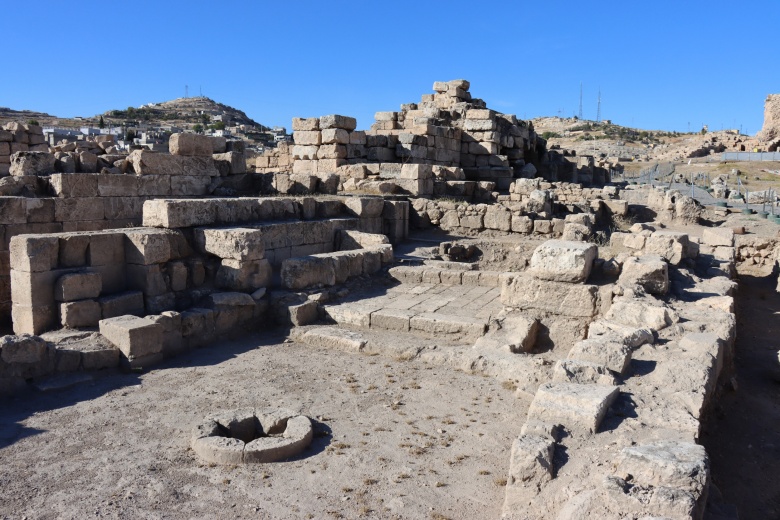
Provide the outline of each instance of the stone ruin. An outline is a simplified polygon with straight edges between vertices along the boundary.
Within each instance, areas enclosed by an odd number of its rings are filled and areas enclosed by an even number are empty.
[[[468,81],[435,82],[435,92],[397,112],[379,112],[370,131],[357,131],[354,119],[338,115],[293,120],[295,143],[258,158],[256,172],[246,171],[239,145],[189,133],[172,136],[169,154],[137,150],[97,173],[54,172],[46,160],[30,162],[22,149],[13,155],[12,180],[30,188],[16,196],[0,196],[0,229],[3,233],[2,292],[14,334],[0,338],[0,393],[17,393],[53,375],[119,367],[144,370],[185,351],[270,327],[289,327],[292,340],[322,348],[401,357],[412,362],[441,364],[511,382],[519,396],[532,399],[525,423],[517,426],[508,465],[503,512],[505,518],[659,517],[703,518],[711,482],[708,455],[698,441],[703,422],[733,361],[735,268],[739,262],[773,268],[777,242],[700,224],[703,208],[681,193],[651,187],[610,184],[606,170],[589,160],[575,162],[548,150],[529,124],[491,110],[470,95]],[[191,443],[200,457],[218,464],[286,459],[311,441],[311,423],[291,412],[250,410],[215,416],[195,429]],[[443,237],[436,257],[396,257],[396,250],[408,243],[410,232]],[[478,250],[484,237],[514,240],[511,271]],[[392,345],[378,341],[374,335],[385,331],[411,339]],[[564,448],[569,455],[565,468],[556,463],[555,453]],[[649,215],[645,223],[630,224],[636,215]],[[666,225],[685,225],[687,232],[670,231]]]

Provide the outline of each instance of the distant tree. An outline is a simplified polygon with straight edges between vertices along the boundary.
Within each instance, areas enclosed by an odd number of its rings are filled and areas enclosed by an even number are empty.
[[[102,114],[99,119],[99,121],[98,125],[100,129],[101,129],[105,128],[105,124]]]
[[[209,126],[210,129],[215,130],[223,130],[225,129],[225,125],[224,122],[219,121],[214,124]]]
[[[34,119],[31,119],[27,121],[27,124],[30,125],[40,126],[39,122],[38,121]]]
[[[193,131],[196,133],[202,133],[204,129],[204,127],[200,124],[195,124],[193,127]]]
[[[707,129],[706,128],[702,128],[700,132],[701,135],[705,135],[707,133]]]
[[[201,120],[203,124],[207,124],[210,123],[211,119],[211,117],[209,114],[205,114],[205,113],[201,115]]]

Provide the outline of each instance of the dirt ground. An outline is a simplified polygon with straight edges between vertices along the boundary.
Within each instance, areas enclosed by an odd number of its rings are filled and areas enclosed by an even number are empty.
[[[528,405],[495,379],[461,373],[448,368],[378,356],[358,355],[285,343],[283,333],[274,332],[189,353],[145,374],[101,373],[92,381],[58,392],[35,392],[0,403],[0,517],[13,518],[422,518],[497,518],[500,514],[512,438],[519,433]],[[315,440],[308,450],[293,460],[278,463],[220,467],[199,462],[189,447],[191,428],[214,411],[279,405],[315,418]]]
[[[735,349],[735,375],[738,390],[724,393],[716,404],[705,427],[701,440],[710,456],[714,483],[720,491],[725,503],[736,505],[740,519],[780,519],[780,411],[780,370],[777,359],[780,310],[780,294],[775,291],[776,279],[771,276],[763,277],[742,275],[736,300],[737,326],[737,337]]]

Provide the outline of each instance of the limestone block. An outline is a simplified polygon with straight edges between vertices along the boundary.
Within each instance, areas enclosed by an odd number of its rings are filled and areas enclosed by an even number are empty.
[[[90,233],[89,237],[88,248],[86,252],[86,261],[88,265],[92,267],[107,266],[122,266],[125,262],[125,235],[121,232],[103,232],[101,233]],[[104,278],[103,283],[104,288],[108,290],[108,284]],[[74,247],[78,249],[84,243],[74,244]]]
[[[730,228],[705,228],[702,234],[702,244],[712,246],[719,246],[734,247],[734,231]]]
[[[352,250],[366,248],[385,244],[389,244],[389,240],[386,235],[379,234],[365,233],[359,231],[349,230],[338,230],[336,237],[336,241],[338,245],[337,249],[342,250]]]
[[[689,239],[687,234],[669,231],[654,231],[651,236],[646,238],[645,249],[646,253],[654,253],[659,255],[666,259],[670,264],[677,265],[685,258],[689,247]]]
[[[169,232],[153,228],[136,228],[124,230],[125,240],[125,258],[127,263],[132,264],[146,265],[166,262],[172,258],[171,242],[172,238]]]
[[[512,215],[509,210],[500,206],[489,206],[486,211],[483,220],[485,228],[503,231],[510,231],[512,227]]]
[[[96,174],[98,194],[102,197],[134,197],[138,196],[138,191],[139,177],[132,175]]]
[[[587,361],[569,359],[557,361],[553,368],[553,372],[552,383],[565,383],[596,384],[614,386],[618,383],[607,367],[598,363]]]
[[[246,173],[246,158],[244,154],[237,152],[232,151],[212,155],[216,166],[222,176],[230,175],[234,175]]]
[[[568,359],[589,362],[604,366],[610,370],[619,374],[625,374],[630,365],[631,357],[631,349],[623,343],[613,341],[596,339],[588,339],[577,342],[572,348],[567,357]]]
[[[465,118],[468,120],[486,120],[495,119],[496,115],[495,111],[487,109],[468,109],[466,111]]]
[[[162,196],[167,196],[171,194],[171,177],[167,175],[144,175],[137,177],[138,193],[139,197],[149,196],[153,196],[157,197]]]
[[[668,292],[669,286],[668,264],[660,255],[645,255],[641,257],[628,257],[623,264],[621,273],[618,282],[621,286],[628,287],[639,284],[647,293],[652,294],[663,295]]]
[[[305,326],[316,322],[319,318],[319,306],[316,301],[308,300],[302,303],[287,306],[287,315],[291,324],[294,326]]]
[[[611,199],[602,200],[604,205],[607,209],[610,214],[620,216],[626,216],[628,213],[628,201]]]
[[[625,447],[621,452],[615,473],[622,478],[632,475],[632,482],[643,486],[670,487],[681,489],[692,492],[697,498],[703,498],[709,482],[710,469],[709,460],[704,447],[695,443],[670,440],[661,440],[643,444]]]
[[[485,335],[479,338],[475,343],[475,347],[482,348],[494,348],[503,350],[514,353],[518,353],[531,352],[535,345],[539,328],[539,324],[538,320],[520,314],[512,313],[500,320],[500,328],[496,329],[492,329]]]
[[[293,131],[293,138],[295,145],[314,145],[318,146],[322,144],[321,135],[320,131]]]
[[[57,236],[34,235],[18,235],[11,238],[10,243],[10,248],[11,268],[18,271],[31,272],[39,272],[48,271],[57,267],[59,248],[59,240]]]
[[[292,118],[292,131],[308,131],[319,130],[319,118]]]
[[[292,155],[294,159],[313,160],[317,160],[317,153],[319,149],[319,146],[313,145],[294,145],[292,151]]]
[[[554,439],[548,435],[530,434],[524,434],[513,441],[511,450],[509,476],[507,483],[507,488],[519,486],[531,486],[535,487],[553,479],[553,457],[555,445]]]
[[[219,333],[224,333],[232,331],[235,327],[249,322],[253,317],[255,305],[255,301],[249,294],[237,292],[228,292],[224,293],[214,293],[208,296],[215,314],[215,331]]]
[[[0,359],[6,363],[32,364],[42,362],[47,352],[47,345],[46,341],[39,337],[29,334],[24,334],[15,335],[7,335],[0,337]]]
[[[656,304],[647,300],[634,300],[626,298],[620,298],[615,300],[605,316],[606,319],[630,326],[640,328],[647,328],[658,331],[663,329],[678,320],[677,316],[666,307]]]
[[[630,348],[637,348],[644,344],[652,344],[654,340],[653,330],[646,328],[639,328],[604,320],[598,320],[590,324],[588,331],[588,339],[595,339],[619,343],[623,344]]]
[[[539,279],[563,282],[584,282],[588,277],[591,271],[593,263],[598,253],[596,245],[581,242],[557,240],[550,240],[535,249],[531,259],[529,272]]]
[[[252,292],[260,288],[269,286],[271,279],[271,266],[268,260],[264,259],[260,260],[244,261],[239,260],[223,259],[215,277],[215,285],[220,288],[233,291],[239,291]]]
[[[100,304],[94,300],[81,300],[61,303],[59,304],[60,322],[62,326],[67,328],[96,327],[102,317]]]
[[[370,320],[370,327],[375,329],[394,330],[408,332],[410,329],[410,318],[416,314],[414,311],[398,309],[381,309],[371,313]]]
[[[357,123],[356,119],[351,117],[339,115],[326,115],[319,118],[319,127],[321,130],[330,129],[343,129],[349,131],[355,130]]]
[[[330,286],[335,285],[336,281],[336,275],[333,262],[329,258],[311,257],[306,257],[290,258],[282,261],[281,268],[281,274],[282,286],[290,289],[297,290],[320,284]]]
[[[433,169],[431,165],[425,164],[402,164],[400,178],[402,179],[425,180],[433,179]]]
[[[17,176],[32,175],[41,176],[50,175],[55,173],[55,164],[56,160],[53,154],[43,151],[19,151],[11,155],[11,159],[9,171],[10,175]]]
[[[340,128],[331,128],[322,130],[321,135],[321,143],[324,145],[343,144],[345,145],[350,143],[350,135],[348,131]]]
[[[101,313],[104,319],[130,314],[140,316],[145,315],[145,310],[143,293],[139,291],[130,291],[99,298],[98,301],[101,306]]]
[[[97,298],[102,290],[102,281],[101,276],[97,273],[73,273],[71,274],[66,274],[58,278],[54,286],[54,300],[61,302],[72,302],[78,300]]]
[[[53,305],[36,306],[20,304],[12,304],[11,315],[13,326],[14,334],[40,334],[56,326],[57,321],[56,310]]]
[[[375,218],[381,216],[384,209],[384,200],[379,197],[349,197],[344,200],[344,206],[347,214],[356,216],[362,218]]]
[[[214,311],[210,309],[196,308],[192,308],[181,313],[181,318],[182,322],[181,327],[182,335],[190,341],[191,346],[197,346],[204,345],[213,336],[215,328]]]
[[[582,434],[592,434],[597,432],[600,424],[611,405],[619,394],[618,388],[603,385],[568,383],[546,383],[540,386],[528,411],[528,419],[562,425],[572,432]]]
[[[136,221],[142,216],[143,199],[139,197],[129,196],[119,196],[115,197],[107,197],[103,198],[104,216],[106,220],[121,220],[128,219]]]
[[[80,173],[96,173],[98,170],[98,159],[97,155],[92,153],[88,151],[81,151],[78,155],[77,168]]]
[[[25,197],[0,197],[0,221],[4,224],[23,224],[27,223],[26,210],[26,201]]]
[[[171,187],[171,196],[178,197],[188,197],[208,195],[211,183],[211,177],[202,175],[179,175],[177,176],[172,176],[170,181]]]
[[[126,267],[126,280],[128,289],[142,291],[145,297],[151,297],[163,295],[169,291],[168,287],[159,264],[144,265],[128,264]]]
[[[217,205],[214,200],[170,200],[158,199],[145,201],[143,208],[143,225],[151,227],[174,228],[182,228],[196,226],[211,225],[217,221]]]
[[[511,231],[516,233],[520,233],[529,234],[533,232],[534,222],[529,217],[524,215],[522,216],[512,215],[511,220]]]
[[[11,293],[13,302],[18,304],[38,306],[51,305],[54,303],[54,287],[56,279],[63,273],[61,271],[26,272],[13,269],[10,272]]]
[[[123,315],[117,317],[100,320],[99,325],[100,334],[117,347],[128,360],[132,361],[137,358],[143,358],[155,354],[161,354],[163,329],[161,325],[147,318],[142,318],[130,315]]]
[[[134,150],[128,157],[128,161],[132,164],[134,172],[139,175],[203,176],[212,177],[220,176],[209,151],[208,156],[184,156],[163,154],[145,150]]]
[[[486,327],[485,319],[476,318],[461,316],[454,316],[437,313],[421,313],[410,318],[410,329],[434,335],[443,334],[451,334],[476,339],[484,334]]]
[[[187,156],[193,156],[210,157],[212,156],[214,144],[211,137],[203,135],[191,133],[174,133],[169,140],[169,151],[172,155]]]
[[[561,315],[575,317],[591,317],[595,315],[599,307],[598,287],[594,286],[542,280],[532,276],[518,273],[501,278],[501,302],[505,305],[525,309],[534,309]]]
[[[247,228],[196,228],[194,234],[196,246],[200,251],[210,253],[223,259],[244,260],[262,260],[265,256],[265,249],[263,231],[259,229]]]

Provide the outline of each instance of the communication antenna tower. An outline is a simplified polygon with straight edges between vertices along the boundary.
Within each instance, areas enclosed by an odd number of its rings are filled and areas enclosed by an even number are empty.
[[[188,98],[188,85],[185,85],[185,98]]]
[[[578,115],[578,119],[582,120],[583,118],[583,84],[581,81],[580,88],[579,109]]]
[[[596,121],[599,122],[601,121],[601,96],[600,89],[599,87],[598,97],[597,110],[597,114]]]

